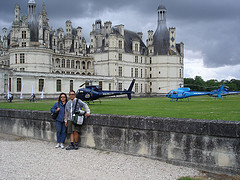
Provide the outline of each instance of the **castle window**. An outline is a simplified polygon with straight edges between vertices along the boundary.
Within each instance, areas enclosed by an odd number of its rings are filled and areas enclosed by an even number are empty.
[[[102,90],[103,88],[103,82],[101,81],[99,81],[99,89]]]
[[[122,45],[122,41],[120,39],[119,41],[119,49],[123,49]]]
[[[119,69],[119,77],[122,77],[122,67],[117,68]]]
[[[87,69],[90,69],[91,67],[91,62],[87,62]]]
[[[72,60],[71,63],[71,68],[74,68],[75,67],[74,63],[75,65],[74,60]]]
[[[39,92],[42,92],[44,87],[44,79],[39,79]]]
[[[82,64],[82,68],[85,69],[85,62],[83,60]]]
[[[150,56],[150,64],[152,64],[152,58]]]
[[[17,78],[17,92],[20,92],[21,90],[22,85],[21,78]]]
[[[55,47],[56,43],[56,40],[54,38],[54,43],[53,43]]]
[[[80,62],[78,61],[76,61],[76,69],[80,69]]]
[[[143,84],[141,84],[141,94],[143,91]]]
[[[182,78],[182,69],[179,69],[179,77]]]
[[[22,39],[26,39],[26,31],[22,31]]]
[[[135,93],[138,93],[138,83],[135,83]]]
[[[135,78],[138,78],[138,68],[135,68]]]
[[[111,91],[111,83],[109,83],[109,91]]]
[[[65,59],[62,59],[62,68],[65,68]]]
[[[20,71],[25,71],[25,68],[20,68]]]
[[[73,89],[73,80],[70,80],[70,91],[74,90]]]
[[[119,54],[119,60],[122,61],[122,54]]]
[[[25,55],[26,54],[22,53],[20,55],[20,63],[25,63]]]
[[[122,91],[122,83],[118,83],[118,90],[121,91]]]
[[[131,68],[131,77],[133,77],[133,68]]]
[[[138,56],[135,56],[135,63],[138,63]]]
[[[26,47],[26,42],[22,42],[22,47]]]
[[[143,76],[143,69],[141,69],[141,79]]]
[[[70,68],[70,60],[67,60],[67,68]]]
[[[56,83],[56,90],[57,92],[61,92],[61,80],[57,80]]]
[[[17,65],[17,54],[15,54],[15,62]]]
[[[137,51],[139,51],[138,44],[135,44],[135,51],[139,52]]]

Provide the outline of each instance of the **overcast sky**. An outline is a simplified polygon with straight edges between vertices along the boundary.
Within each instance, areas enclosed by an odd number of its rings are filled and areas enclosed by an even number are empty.
[[[143,32],[145,41],[147,37],[147,31],[151,30],[155,31],[157,26],[157,9],[159,4],[163,3],[167,9],[167,27],[176,27],[176,41],[185,43],[185,77],[189,77],[202,76],[203,80],[214,79],[240,79],[240,13],[239,9],[240,5],[240,0],[148,0],[141,0],[135,1],[123,0],[119,1],[109,0],[90,0],[86,1],[80,0],[72,0],[68,1],[62,0],[45,0],[48,17],[50,20],[50,25],[55,29],[62,27],[65,29],[65,20],[71,20],[74,27],[82,26],[83,30],[83,34],[87,41],[89,42],[92,25],[96,19],[100,18],[102,22],[111,21],[113,25],[124,24],[126,29],[138,32]],[[21,10],[21,14],[27,14],[27,6],[28,0],[7,0],[1,1],[0,12],[0,28],[6,27],[9,29],[14,18],[14,7],[16,3],[20,4]],[[43,0],[34,0],[37,4],[37,12],[41,12]]]

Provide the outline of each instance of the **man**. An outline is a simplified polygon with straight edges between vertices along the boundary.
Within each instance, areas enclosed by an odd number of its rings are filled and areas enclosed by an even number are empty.
[[[70,145],[65,149],[68,150],[73,150],[73,149],[77,150],[78,148],[78,143],[80,128],[82,126],[75,124],[73,124],[72,121],[72,115],[73,115],[76,103],[77,102],[76,110],[82,109],[82,107],[85,111],[85,117],[89,117],[90,115],[90,110],[87,104],[76,98],[76,95],[74,90],[71,90],[69,93],[70,101],[67,102],[65,109],[65,119],[64,119],[66,127],[67,127],[67,133],[70,133]]]

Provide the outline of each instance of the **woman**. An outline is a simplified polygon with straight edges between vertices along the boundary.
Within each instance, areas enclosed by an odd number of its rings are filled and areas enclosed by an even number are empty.
[[[65,112],[65,108],[67,101],[67,95],[65,93],[61,93],[58,99],[58,102],[55,103],[51,109],[51,113],[54,113],[59,111],[59,113],[56,119],[57,138],[57,143],[56,148],[62,147],[60,148],[64,149],[64,145],[63,144],[65,140],[66,136],[66,128],[64,120]]]

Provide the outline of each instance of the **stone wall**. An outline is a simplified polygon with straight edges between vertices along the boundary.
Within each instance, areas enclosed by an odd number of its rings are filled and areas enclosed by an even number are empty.
[[[181,165],[209,171],[213,172],[240,175],[240,122],[200,120],[186,119],[162,118],[151,117],[129,116],[105,115],[94,114],[85,121],[80,136],[80,143],[82,147],[87,147],[141,156],[156,159],[177,165]],[[56,141],[56,128],[55,123],[51,118],[49,112],[21,110],[16,110],[0,109],[0,132],[12,134],[27,137],[52,141]]]

